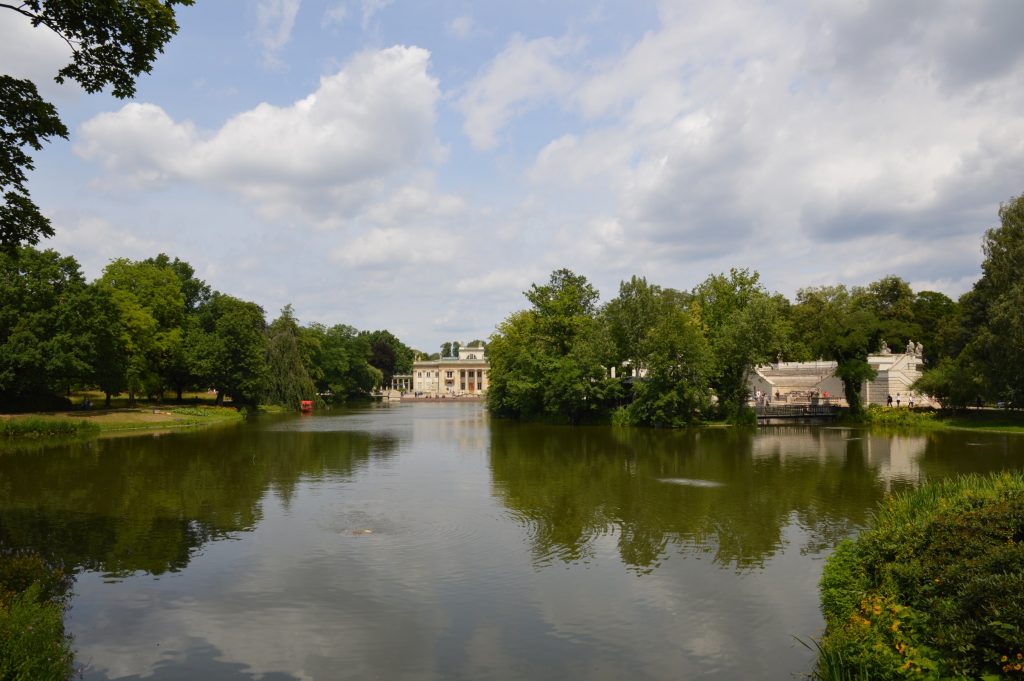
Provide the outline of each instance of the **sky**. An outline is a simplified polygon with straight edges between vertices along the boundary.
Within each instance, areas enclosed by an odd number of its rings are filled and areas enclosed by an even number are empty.
[[[686,289],[733,267],[757,270],[766,288],[793,297],[802,286],[862,285],[894,273],[919,290],[938,290],[956,298],[979,278],[984,230],[997,226],[999,205],[1024,191],[1024,2],[1006,0],[879,0],[608,2],[421,0],[200,0],[177,11],[180,28],[130,101],[52,83],[69,55],[61,39],[0,10],[0,68],[14,76],[33,78],[72,131],[37,154],[28,187],[57,232],[39,245],[76,257],[90,280],[114,257],[141,259],[163,253],[186,260],[215,289],[262,305],[271,320],[290,302],[300,323],[348,324],[360,329],[388,329],[417,350],[436,351],[443,341],[486,339],[509,313],[528,306],[521,292],[563,266],[587,277],[608,301],[633,274],[661,286]]]

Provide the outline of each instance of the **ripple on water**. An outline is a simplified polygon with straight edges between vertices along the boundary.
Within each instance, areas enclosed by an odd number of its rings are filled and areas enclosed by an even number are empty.
[[[719,482],[701,479],[679,478],[659,478],[658,481],[665,483],[686,486],[708,488],[715,488],[722,487],[725,485]]]

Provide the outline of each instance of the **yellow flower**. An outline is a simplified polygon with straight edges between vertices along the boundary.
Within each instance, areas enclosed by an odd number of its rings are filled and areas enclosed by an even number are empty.
[[[882,609],[880,605],[876,604],[872,607],[872,612],[877,615],[881,613]]]
[[[891,631],[895,632],[899,630],[900,624],[899,620],[895,620],[890,627]]]
[[[1000,660],[1002,662],[1007,662],[1008,658],[1006,655],[1003,655]]]

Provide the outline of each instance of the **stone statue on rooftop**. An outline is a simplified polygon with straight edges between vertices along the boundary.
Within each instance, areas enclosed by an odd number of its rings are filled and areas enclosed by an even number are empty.
[[[908,340],[906,348],[906,353],[911,355],[915,354],[915,345],[912,340]]]
[[[881,340],[880,355],[891,355],[891,351],[885,340]]]
[[[922,343],[918,342],[916,345],[915,350],[916,355],[921,356],[923,356],[923,347]]]

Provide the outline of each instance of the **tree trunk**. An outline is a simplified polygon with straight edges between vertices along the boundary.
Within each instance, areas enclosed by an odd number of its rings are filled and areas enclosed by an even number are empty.
[[[105,407],[109,409],[111,406],[111,393],[105,391]]]
[[[844,392],[846,400],[849,406],[851,416],[857,416],[863,413],[863,409],[860,397],[860,381],[855,381],[843,377]]]
[[[222,390],[218,389],[217,391],[216,406],[223,406],[224,402],[224,394]]]
[[[134,407],[135,405],[135,395],[134,391],[129,390],[129,401],[128,406],[130,407]]]

